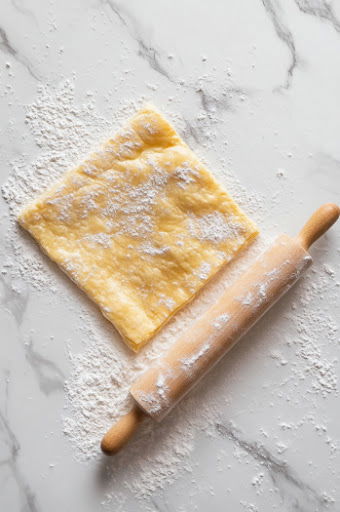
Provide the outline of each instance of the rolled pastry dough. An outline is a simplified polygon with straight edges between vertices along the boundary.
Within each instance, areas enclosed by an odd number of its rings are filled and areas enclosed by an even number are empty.
[[[80,166],[66,173],[61,181],[48,190],[19,215],[19,222],[37,240],[41,247],[100,308],[104,316],[116,327],[130,347],[137,350],[151,338],[179,308],[183,307],[218,270],[258,234],[256,228],[181,139],[172,126],[154,108],[145,108],[137,113],[126,126]]]

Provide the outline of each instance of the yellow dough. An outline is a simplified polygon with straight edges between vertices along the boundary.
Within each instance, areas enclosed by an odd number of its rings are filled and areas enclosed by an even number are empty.
[[[61,181],[47,191],[21,213],[18,221],[38,242],[42,248],[99,307],[106,318],[113,323],[130,347],[137,350],[150,339],[179,308],[183,307],[217,271],[258,234],[256,228],[181,139],[172,126],[153,108],[145,108],[137,113],[126,126],[80,166],[66,173]]]

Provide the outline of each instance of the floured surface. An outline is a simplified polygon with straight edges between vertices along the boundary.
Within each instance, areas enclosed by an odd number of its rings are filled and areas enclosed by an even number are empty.
[[[100,441],[103,434],[131,405],[128,391],[133,381],[170,347],[177,336],[190,325],[255,257],[265,244],[261,238],[222,271],[219,279],[208,284],[199,296],[172,320],[140,354],[133,354],[117,341],[112,343],[112,329],[100,321],[97,311],[89,308],[87,302],[74,292],[74,285],[69,286],[46,264],[46,260],[27,236],[23,237],[17,226],[16,217],[24,205],[62,176],[65,168],[95,146],[98,139],[107,137],[111,126],[104,118],[94,115],[93,101],[78,105],[75,100],[73,82],[67,81],[54,91],[42,88],[35,102],[27,108],[27,122],[41,151],[38,159],[28,166],[22,158],[13,161],[12,173],[1,190],[11,210],[11,228],[6,237],[8,258],[4,261],[3,272],[9,287],[18,281],[26,283],[41,297],[48,293],[51,298],[45,306],[55,311],[55,300],[64,304],[68,314],[75,324],[76,336],[82,342],[70,344],[68,331],[57,345],[62,352],[64,340],[70,364],[70,373],[65,384],[65,406],[59,426],[72,446],[72,455],[77,461],[101,464]],[[181,404],[163,424],[146,423],[133,444],[117,457],[113,467],[109,459],[104,459],[107,484],[101,499],[109,510],[113,504],[125,503],[127,490],[148,508],[150,497],[175,482],[183,472],[193,473],[193,466],[190,458],[195,446],[195,438],[201,429],[214,435],[214,424],[217,420],[220,403],[214,386],[205,390],[206,398],[194,395]],[[257,196],[252,195],[248,205],[249,191],[239,186],[235,176],[227,182],[241,203],[250,207],[253,215],[263,213],[263,206]],[[139,104],[124,104],[114,119],[116,129]],[[48,135],[56,124],[60,127],[66,117],[71,121],[64,126],[65,133],[58,130],[52,138]],[[145,451],[144,440],[150,433],[156,441]],[[57,335],[49,325],[50,338],[46,347],[55,343]],[[24,294],[17,293],[13,292],[19,303]],[[223,316],[217,320],[221,326],[227,319]],[[205,237],[209,232],[205,223]],[[20,309],[13,300],[13,308]],[[178,124],[181,118],[173,118]],[[35,361],[33,353],[30,360]],[[44,379],[44,372],[39,378]]]
[[[193,326],[176,340],[170,350],[162,357],[140,378],[135,381],[130,392],[140,408],[157,421],[162,420],[171,410],[197,383],[232,347],[296,282],[312,262],[310,255],[297,241],[286,235],[281,235],[272,244],[226,292],[206,313],[198,318]]]
[[[38,441],[54,445],[60,431],[64,432],[72,447],[69,457],[88,464],[88,471],[76,463],[74,472],[89,471],[94,482],[100,473],[103,484],[97,495],[105,509],[126,511],[131,498],[135,506],[148,512],[154,509],[153,501],[158,494],[165,496],[172,485],[182,495],[189,480],[194,497],[207,494],[211,498],[209,468],[217,467],[217,475],[228,475],[230,487],[236,495],[239,489],[239,468],[249,471],[249,488],[256,490],[253,498],[239,497],[242,509],[254,511],[247,505],[266,498],[266,489],[272,488],[271,473],[251,456],[242,436],[250,436],[249,414],[256,412],[260,427],[252,433],[257,436],[260,449],[272,438],[272,450],[279,461],[287,458],[293,447],[301,446],[302,436],[309,424],[330,461],[336,461],[339,454],[336,438],[319,412],[324,400],[335,402],[338,395],[337,362],[329,348],[337,346],[338,332],[334,317],[320,306],[320,301],[327,293],[331,305],[336,299],[337,287],[334,267],[323,263],[324,251],[319,254],[310,273],[289,297],[283,318],[274,311],[269,318],[276,324],[267,339],[263,339],[263,328],[252,332],[244,343],[221,364],[160,424],[147,423],[137,435],[134,442],[114,460],[106,459],[102,462],[99,446],[102,435],[118,417],[129,409],[131,402],[127,392],[132,382],[172,345],[174,338],[187,328],[263,249],[264,241],[260,239],[228,269],[229,279],[222,275],[218,282],[209,284],[197,300],[171,322],[142,353],[135,355],[119,344],[111,341],[112,331],[99,321],[97,310],[91,311],[79,295],[46,264],[46,260],[28,239],[18,232],[15,221],[18,210],[28,201],[62,175],[64,168],[95,145],[98,138],[108,136],[109,124],[104,119],[93,115],[92,104],[76,105],[72,82],[66,82],[54,92],[43,89],[27,111],[28,125],[42,151],[29,168],[21,158],[14,160],[11,176],[3,187],[3,194],[11,209],[11,227],[6,236],[7,258],[3,258],[2,277],[11,300],[6,303],[20,325],[24,318],[25,333],[22,340],[29,367],[37,374],[37,382],[48,389],[56,389],[64,383],[58,376],[59,366],[51,359],[56,347],[62,355],[65,339],[70,363],[66,384],[65,411],[53,399],[53,394],[48,394],[42,405],[54,422]],[[37,328],[24,317],[29,286],[38,304],[39,332],[43,329],[43,318],[47,316],[46,337],[39,339]],[[55,474],[63,480],[65,466],[56,449],[47,458],[49,475]],[[303,502],[303,493],[294,482],[287,490],[284,477],[278,476],[275,488]],[[60,131],[53,140],[47,136],[48,128],[68,117],[72,120],[63,136]],[[197,463],[197,439],[209,446],[210,457],[202,456],[203,463]],[[263,215],[264,207],[258,197],[252,196],[253,214]],[[115,121],[117,126],[137,105],[124,106]],[[60,307],[62,297],[62,318],[69,323],[62,336],[57,313]],[[239,188],[234,190],[242,204],[247,204],[248,193]],[[258,403],[259,396],[269,403],[270,417]],[[232,427],[227,434],[215,427],[222,422],[228,425],[231,420]],[[214,326],[217,330],[228,318],[221,315]],[[259,363],[266,374],[265,380],[259,377]],[[328,491],[323,498],[331,504],[333,497]],[[268,388],[268,368],[272,368],[272,379]],[[260,388],[249,390],[250,379]],[[8,376],[10,390],[16,382]],[[27,416],[31,415],[31,404],[29,399]],[[154,441],[145,448],[146,440],[150,438]],[[47,167],[52,170],[50,175],[43,171]],[[187,367],[195,361],[183,361]],[[34,346],[28,339],[32,332]],[[65,143],[70,150],[64,153]],[[308,403],[307,410],[300,406]],[[223,446],[218,445],[222,436]]]
[[[127,406],[128,374],[132,380],[202,311],[222,288],[196,301],[197,310],[182,311],[136,358],[82,292],[51,263],[8,213],[24,206],[97,147],[98,141],[106,141],[146,100],[157,104],[232,196],[271,239],[282,231],[294,236],[298,227],[321,202],[338,201],[339,149],[339,66],[333,65],[338,60],[340,39],[331,20],[301,12],[297,2],[223,2],[167,5],[141,2],[89,2],[85,10],[82,2],[37,2],[3,2],[1,24],[16,55],[1,51],[0,101],[3,109],[1,138],[3,158],[0,170],[7,202],[0,200],[1,260],[0,289],[2,342],[0,346],[0,452],[0,510],[80,510],[84,512],[184,512],[228,509],[239,512],[308,511],[337,512],[340,500],[339,399],[339,338],[338,317],[339,285],[339,229],[335,226],[312,250],[314,264],[305,276],[172,414],[159,425],[148,426],[117,459],[102,458],[98,448],[101,434]],[[256,242],[233,268],[234,278],[247,258],[255,257],[261,248]],[[335,1],[323,13],[340,17]],[[188,32],[188,17],[195,9],[195,30]],[[40,84],[29,73],[25,64],[40,78]],[[68,426],[67,437],[62,433],[65,418]],[[286,76],[290,79],[289,89],[284,89]],[[67,383],[66,410],[63,383]],[[116,376],[123,386],[113,384]],[[86,463],[75,460],[89,456]],[[216,41],[224,51],[216,51]]]
[[[77,168],[67,173],[62,180],[24,209],[19,218],[20,224],[35,237],[43,249],[100,308],[104,316],[113,323],[131,347],[136,350],[146,343],[174,313],[190,300],[200,289],[224,264],[228,262],[257,235],[257,229],[199,161],[162,116],[150,107],[140,111],[111,139],[98,151]]]

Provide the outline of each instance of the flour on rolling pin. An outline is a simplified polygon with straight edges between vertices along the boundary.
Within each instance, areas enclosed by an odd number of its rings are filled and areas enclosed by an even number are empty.
[[[304,270],[311,264],[312,260],[307,251],[295,240],[286,235],[281,235],[244,276],[225,292],[224,296],[196,322],[194,330],[181,336],[166,356],[162,359],[133,385],[131,393],[140,407],[157,421],[161,420],[169,411],[191,388],[245,333],[267,310],[277,300],[296,282]]]
[[[340,208],[334,204],[325,204],[314,213],[303,227],[295,239],[285,235],[279,236],[272,246],[265,251],[243,276],[224,292],[217,302],[212,306],[184,333],[180,337],[164,357],[137,380],[133,385],[130,392],[135,402],[134,407],[109,430],[102,440],[101,446],[103,451],[108,454],[117,453],[126,443],[144,417],[149,416],[159,422],[171,409],[232,347],[299,278],[312,261],[307,249],[336,222],[340,213]]]

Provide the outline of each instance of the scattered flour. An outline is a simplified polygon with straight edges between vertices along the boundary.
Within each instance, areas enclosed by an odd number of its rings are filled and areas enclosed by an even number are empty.
[[[209,342],[206,342],[197,352],[192,354],[192,355],[182,359],[181,361],[184,369],[187,370],[191,371],[195,366],[196,362],[208,352],[211,346]]]
[[[231,316],[225,313],[223,314],[222,314],[218,317],[216,319],[213,324],[214,328],[218,330],[219,330],[229,321],[230,317]]]
[[[192,169],[188,166],[186,167],[178,167],[175,172],[175,176],[179,179],[178,187],[179,186],[185,190],[186,186],[192,183],[195,183],[195,179],[198,175],[197,171],[194,170],[196,169]]]
[[[111,236],[105,233],[99,233],[97,234],[87,235],[83,238],[87,241],[92,244],[97,244],[105,248],[109,248],[111,244]]]
[[[37,98],[26,110],[26,121],[40,152],[34,163],[28,164],[23,156],[12,162],[12,172],[2,188],[2,194],[9,206],[11,225],[6,239],[7,253],[13,255],[2,266],[11,277],[20,277],[39,291],[60,291],[60,284],[54,276],[53,268],[28,236],[17,226],[16,216],[22,207],[60,178],[64,171],[79,162],[98,145],[98,141],[104,140],[136,110],[136,104],[124,105],[110,122],[96,115],[93,101],[90,96],[88,103],[81,105],[76,104],[73,81],[67,80],[55,89],[39,87]],[[68,350],[71,365],[71,374],[65,385],[66,397],[66,411],[63,420],[63,431],[75,448],[75,457],[80,461],[103,460],[99,448],[100,439],[110,425],[132,406],[128,391],[131,383],[160,355],[171,345],[176,336],[206,308],[213,298],[224,291],[226,284],[222,279],[218,282],[209,284],[196,301],[182,312],[140,353],[135,355],[119,343],[113,344],[109,334],[103,335],[96,321],[96,313],[85,311],[81,304],[73,304],[75,297],[69,296],[70,307],[75,309],[79,318],[79,328],[86,343],[83,353],[74,354],[70,346]],[[128,448],[116,457],[114,467],[109,463],[106,469],[114,481],[119,477],[120,469],[124,468],[124,482],[137,497],[146,497],[172,482],[184,471],[191,471],[190,454],[193,449],[195,436],[200,429],[207,431],[216,418],[214,394],[202,403],[193,394],[175,409],[173,414],[159,425],[147,421]],[[216,241],[228,235],[227,226],[221,224],[221,218],[204,218],[198,229],[202,230],[203,235]],[[233,278],[239,270],[258,250],[259,241],[240,258],[237,265],[229,264],[229,275]],[[177,173],[184,186],[195,180],[195,174],[182,167]],[[154,253],[160,249],[149,244],[143,244],[144,253]],[[153,201],[148,188],[142,191],[145,201]],[[87,240],[91,243],[108,244],[108,238]],[[203,279],[211,269],[203,265],[199,272]],[[145,441],[151,434],[154,442],[145,451]],[[118,497],[108,492],[107,501]],[[138,215],[140,211],[131,211],[131,215]],[[212,233],[217,226],[218,232]]]
[[[173,482],[184,472],[194,472],[191,454],[195,447],[195,438],[201,430],[207,435],[215,435],[214,425],[219,418],[221,407],[225,400],[225,394],[217,392],[216,386],[206,385],[192,392],[160,425],[147,420],[129,446],[112,461],[102,458],[99,449],[100,438],[110,425],[130,408],[131,402],[128,392],[131,383],[172,344],[177,335],[212,303],[265,245],[260,238],[247,252],[221,272],[219,280],[210,283],[194,302],[176,316],[172,322],[139,354],[132,354],[119,342],[113,344],[108,331],[97,326],[96,313],[87,310],[80,304],[73,305],[77,300],[77,295],[70,294],[69,301],[79,314],[79,326],[85,346],[81,353],[74,354],[72,347],[67,347],[72,369],[65,385],[66,401],[63,422],[63,431],[73,445],[76,458],[81,461],[96,460],[107,478],[107,492],[102,505],[108,504],[113,500],[123,507],[125,498],[119,489],[126,489],[142,500],[148,500],[155,491],[163,489]],[[36,101],[26,109],[27,123],[39,150],[38,158],[29,166],[23,156],[12,162],[12,172],[1,193],[10,207],[10,227],[6,239],[6,252],[12,256],[2,262],[1,274],[12,279],[22,278],[39,292],[48,290],[60,292],[62,286],[54,276],[54,272],[30,239],[16,225],[15,216],[22,206],[58,179],[65,170],[79,161],[121,124],[123,120],[135,110],[136,104],[124,105],[110,122],[96,115],[94,103],[90,96],[87,104],[79,105],[75,102],[74,86],[71,81],[66,81],[53,90],[40,86]],[[336,360],[327,358],[327,343],[339,343],[337,326],[325,308],[319,309],[317,300],[326,290],[331,300],[335,300],[339,289],[333,269],[315,262],[313,271],[305,276],[285,319],[286,335],[276,352],[263,353],[263,357],[278,359],[281,369],[290,373],[287,379],[272,386],[270,392],[277,401],[320,397],[325,398],[338,393]],[[213,241],[221,240],[230,233],[220,219],[209,217],[200,222],[193,218],[192,231]],[[312,420],[308,417],[300,423],[282,422],[281,434],[290,435]],[[264,474],[261,469],[249,483],[260,493]],[[331,452],[338,449],[336,444],[331,441],[327,432],[319,429],[318,435],[323,436]],[[251,196],[249,211],[263,211],[260,200]],[[184,187],[195,179],[182,168],[179,172]],[[249,199],[247,193],[238,186],[236,197],[246,206]],[[254,505],[243,502],[244,510],[258,510]],[[315,401],[311,413],[317,429],[315,418],[318,405]],[[145,252],[158,250],[151,246],[144,246]],[[229,318],[219,318],[217,328]],[[225,457],[229,460],[233,452],[225,451]],[[327,332],[328,340],[320,339],[321,334]],[[290,365],[286,364],[287,359],[294,362]],[[280,441],[277,446],[285,446]]]
[[[242,227],[237,221],[225,223],[227,222],[221,213],[217,212],[215,213],[210,213],[199,217],[192,215],[189,222],[190,222],[189,229],[191,235],[200,239],[210,241],[217,244],[227,239],[239,237]]]

